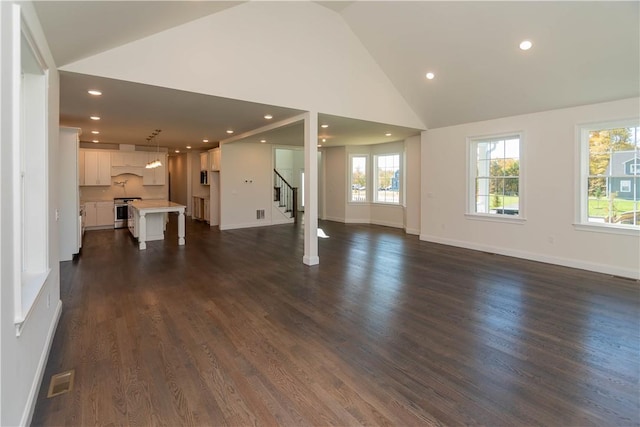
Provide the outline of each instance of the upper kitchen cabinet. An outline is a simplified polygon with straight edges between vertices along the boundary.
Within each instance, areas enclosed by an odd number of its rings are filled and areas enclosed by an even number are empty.
[[[84,169],[84,184],[80,179],[80,185],[91,186],[111,186],[111,154],[109,151],[105,151],[89,149],[84,149],[79,151],[82,158],[82,165]]]
[[[148,152],[147,155],[147,162],[151,162],[157,159],[161,161],[161,166],[154,168],[149,169],[145,168],[143,170],[143,185],[165,185],[167,172],[166,165],[167,157],[165,153]]]
[[[111,153],[111,167],[133,167],[140,168],[145,166],[147,162],[147,152],[129,151],[117,151]]]
[[[211,171],[220,171],[221,155],[221,151],[220,147],[213,149],[209,151],[210,165]]]
[[[209,168],[209,153],[207,152],[204,152],[200,153],[200,170],[203,171],[207,171]]]

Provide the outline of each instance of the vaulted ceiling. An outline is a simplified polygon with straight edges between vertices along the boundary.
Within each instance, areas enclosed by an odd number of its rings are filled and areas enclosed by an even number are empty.
[[[317,3],[329,9],[349,27],[427,129],[432,128],[638,96],[640,92],[640,10],[638,2],[535,2],[330,1]],[[103,1],[41,1],[34,3],[57,66],[63,66],[205,16],[223,12],[245,2]],[[278,111],[279,117],[292,117],[301,111],[288,105],[270,106],[178,91],[168,94],[169,89],[124,82],[103,81],[122,88],[120,95],[104,102],[123,117],[112,123],[112,127],[123,125],[121,133],[114,132],[109,142],[132,143],[151,130],[149,118],[135,111],[155,112],[184,125],[184,140],[167,142],[181,147],[187,140],[218,132],[211,140],[224,139],[224,120],[243,132],[261,125],[259,117],[264,110]],[[100,78],[63,72],[61,84],[61,112],[63,124],[88,128],[81,118],[81,111],[89,106],[77,92]],[[353,129],[357,128],[360,141],[383,142],[393,139],[380,134],[380,130],[393,124],[371,126],[370,136],[362,121],[353,121],[353,128],[343,119],[344,137],[334,136],[339,145],[355,141]],[[204,105],[217,113],[221,123],[190,121],[184,117],[199,117]],[[174,101],[161,113],[156,99],[170,95]],[[421,130],[393,128],[394,137],[401,138]],[[517,47],[524,39],[533,41],[533,47],[526,52]],[[433,81],[425,78],[427,71],[435,74]],[[322,58],[322,61],[340,61],[340,58]],[[136,108],[130,108],[135,98]]]

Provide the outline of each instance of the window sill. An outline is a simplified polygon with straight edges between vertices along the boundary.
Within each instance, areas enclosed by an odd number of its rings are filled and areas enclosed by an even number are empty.
[[[634,226],[610,225],[602,225],[595,223],[577,223],[573,225],[575,230],[580,231],[613,234],[624,235],[638,237],[640,236],[640,229],[636,228],[630,228]]]
[[[22,278],[21,291],[20,312],[16,314],[14,321],[17,336],[20,336],[24,324],[28,318],[41,291],[44,287],[44,285],[49,276],[51,269],[48,269],[42,272],[32,273],[25,273]]]
[[[399,203],[387,202],[373,202],[370,204],[375,205],[386,206],[390,206],[403,207],[403,205]]]
[[[498,214],[479,214],[465,213],[465,217],[471,220],[475,220],[493,222],[505,223],[518,224],[522,225],[526,222],[525,218],[519,216]]]

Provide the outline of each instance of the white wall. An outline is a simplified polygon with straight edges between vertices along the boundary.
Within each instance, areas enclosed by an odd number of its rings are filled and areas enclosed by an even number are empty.
[[[640,239],[637,235],[626,235],[581,231],[574,229],[577,211],[575,198],[578,168],[576,125],[593,122],[640,117],[640,101],[636,98],[607,103],[536,113],[425,131],[422,135],[422,186],[421,239],[431,241],[629,277],[640,278]],[[466,137],[496,134],[515,131],[524,131],[523,170],[523,193],[526,220],[524,224],[489,222],[465,218],[466,200]]]
[[[40,27],[35,11],[30,3],[22,3],[24,18],[49,69],[48,118],[48,210],[37,213],[48,217],[48,261],[51,271],[23,327],[21,336],[17,338],[14,323],[14,277],[20,277],[14,274],[19,266],[12,244],[16,230],[12,228],[14,211],[6,208],[5,200],[11,200],[14,185],[17,178],[11,171],[14,166],[11,141],[17,129],[12,126],[11,109],[12,101],[11,88],[19,83],[12,81],[11,71],[13,63],[10,47],[14,37],[11,16],[13,2],[1,1],[0,6],[0,102],[0,174],[1,178],[0,197],[3,201],[0,225],[1,280],[0,293],[0,425],[29,425],[47,357],[61,310],[58,246],[58,227],[55,217],[55,210],[58,206],[58,157],[59,77]]]
[[[271,225],[272,223],[273,189],[273,158],[272,147],[267,144],[259,144],[236,142],[235,143],[223,144],[221,148],[222,164],[220,174],[220,193],[221,213],[220,230]],[[256,210],[265,210],[265,219],[256,219]]]
[[[168,158],[168,166],[170,182],[170,191],[171,193],[170,198],[172,202],[181,204],[186,206],[188,198],[187,187],[187,154],[183,153],[175,155],[170,155]]]
[[[423,129],[424,125],[340,16],[332,11],[312,2],[248,2],[243,4],[62,67],[64,70],[243,100]]]
[[[323,174],[325,178],[324,187],[324,211],[322,219],[341,222],[346,222],[346,210],[347,157],[345,147],[332,147],[330,148],[323,148]]]

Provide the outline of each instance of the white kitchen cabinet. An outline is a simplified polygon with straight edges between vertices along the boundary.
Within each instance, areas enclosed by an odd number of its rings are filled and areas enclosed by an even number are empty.
[[[200,153],[200,170],[203,171],[207,171],[209,168],[209,153],[207,152],[204,152]]]
[[[210,165],[211,172],[212,171],[220,171],[221,159],[221,150],[219,147],[213,149],[209,151]]]
[[[84,186],[111,186],[111,153],[107,151],[94,150],[90,149],[81,150],[81,154],[84,158]]]
[[[163,164],[156,168],[149,169],[145,168],[143,170],[143,185],[165,185],[166,179],[166,154],[164,153],[149,152],[147,155],[147,163],[157,159]]]
[[[111,153],[111,167],[144,167],[148,161],[146,152],[128,151],[115,151]]]
[[[114,228],[114,203],[111,201],[100,201],[96,202],[84,202],[85,210],[85,228]]]
[[[203,218],[208,224],[210,220],[210,206],[209,199],[207,199],[205,198],[203,202]]]

